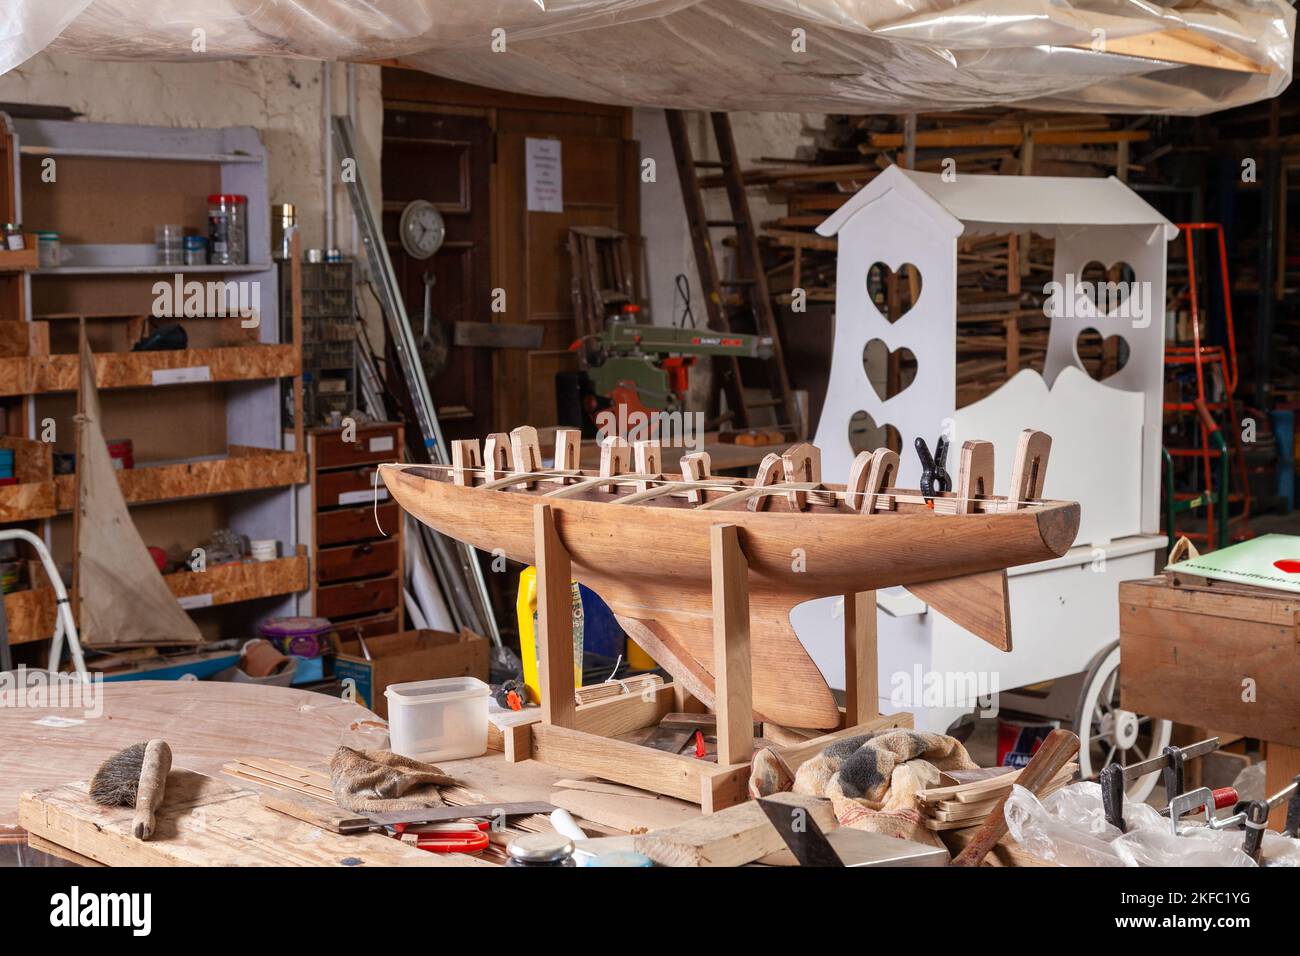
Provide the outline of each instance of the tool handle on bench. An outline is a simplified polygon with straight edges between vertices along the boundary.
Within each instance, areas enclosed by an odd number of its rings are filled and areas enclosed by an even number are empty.
[[[1080,745],[1079,738],[1072,732],[1058,728],[1049,734],[1015,782],[1037,796],[1077,753]],[[1007,831],[1004,809],[1008,794],[999,800],[970,842],[953,861],[954,866],[977,867]]]

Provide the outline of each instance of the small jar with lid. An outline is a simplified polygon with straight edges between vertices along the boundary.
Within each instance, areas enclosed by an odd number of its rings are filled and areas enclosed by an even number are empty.
[[[208,196],[208,263],[222,265],[247,264],[247,242],[246,197],[238,194],[213,194]]]
[[[558,832],[524,834],[516,838],[508,845],[507,852],[508,857],[507,866],[516,867],[576,867],[573,841]]]
[[[26,247],[21,224],[17,223],[6,223],[4,226],[5,244],[4,248],[13,251],[23,250]]]

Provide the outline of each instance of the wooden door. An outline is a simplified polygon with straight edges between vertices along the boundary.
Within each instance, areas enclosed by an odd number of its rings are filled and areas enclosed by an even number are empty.
[[[491,292],[490,203],[492,157],[492,129],[483,113],[444,112],[389,106],[385,110],[382,150],[383,232],[416,339],[422,336],[426,274],[434,277],[431,300],[432,323],[441,324],[447,364],[429,383],[446,440],[486,436],[493,422],[492,359],[486,349],[453,346],[453,323],[489,321]],[[432,202],[442,214],[447,227],[447,239],[439,251],[424,261],[409,256],[399,240],[399,221],[404,208],[418,198]]]
[[[624,117],[612,115],[504,110],[498,111],[496,274],[506,294],[507,312],[498,320],[541,324],[544,330],[540,349],[501,351],[497,358],[501,378],[513,386],[497,393],[497,425],[504,429],[525,423],[541,426],[556,425],[556,374],[578,369],[577,353],[569,349],[577,335],[572,294],[572,273],[567,243],[569,229],[574,226],[606,226],[629,234],[634,264],[639,262],[639,187],[636,143],[627,138]],[[561,149],[563,207],[561,212],[532,211],[527,206],[527,140],[531,138],[559,140]]]

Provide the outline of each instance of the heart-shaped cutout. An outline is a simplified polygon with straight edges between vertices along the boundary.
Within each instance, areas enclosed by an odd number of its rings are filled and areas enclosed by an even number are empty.
[[[916,377],[918,369],[917,359],[909,348],[903,347],[891,351],[882,339],[874,338],[867,342],[863,354],[863,366],[868,380],[882,401],[896,396],[912,384]]]
[[[1081,366],[1097,381],[1102,381],[1110,377],[1126,366],[1130,356],[1130,349],[1127,342],[1122,336],[1115,334],[1103,337],[1097,329],[1090,327],[1081,330],[1076,340],[1076,355]]]
[[[1281,559],[1274,562],[1274,567],[1288,574],[1300,574],[1300,559]]]
[[[1130,317],[1128,307],[1131,300],[1134,307],[1140,309],[1140,299],[1133,300],[1135,290],[1140,295],[1135,279],[1135,272],[1127,262],[1121,261],[1108,266],[1095,259],[1084,265],[1075,283],[1076,308],[1084,302],[1083,309],[1090,309],[1086,317]],[[1081,310],[1075,314],[1085,314]]]
[[[922,282],[920,270],[912,263],[904,263],[896,272],[885,263],[877,261],[867,270],[866,282],[868,295],[878,311],[890,324],[896,323],[915,306],[921,295]]]
[[[848,438],[851,449],[855,455],[863,451],[873,451],[883,446],[899,454],[902,448],[901,433],[891,424],[878,425],[869,413],[860,409],[849,418]]]

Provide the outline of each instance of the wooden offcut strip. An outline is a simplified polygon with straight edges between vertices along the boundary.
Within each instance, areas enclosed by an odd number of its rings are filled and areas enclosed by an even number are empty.
[[[683,867],[742,866],[784,849],[784,841],[754,800],[709,815],[634,838],[635,849],[661,865]],[[792,811],[806,812],[825,833],[839,825],[828,800],[786,792],[772,795],[769,799],[789,805]]]

